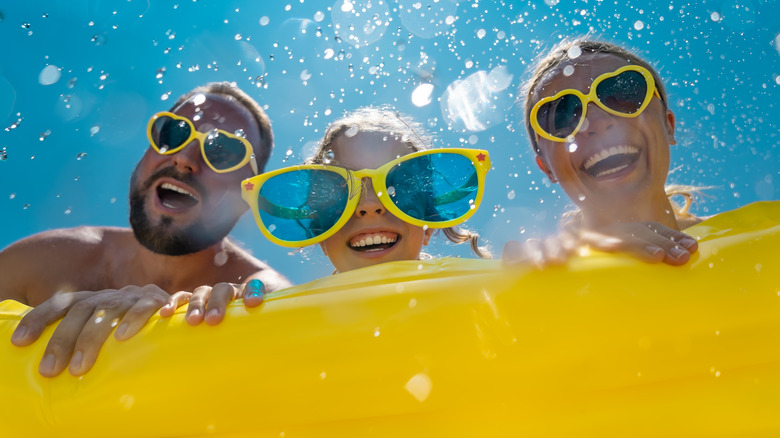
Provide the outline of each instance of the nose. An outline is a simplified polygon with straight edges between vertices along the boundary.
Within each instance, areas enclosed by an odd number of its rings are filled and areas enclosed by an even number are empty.
[[[588,110],[584,121],[580,129],[580,133],[589,136],[599,135],[612,129],[615,124],[615,119],[613,115],[606,112],[599,107],[594,103],[590,102],[588,106]]]
[[[172,155],[172,162],[175,167],[182,172],[189,173],[196,173],[201,169],[202,157],[200,150],[200,144],[198,139],[194,139],[182,149]]]
[[[363,217],[377,215],[383,215],[386,210],[379,200],[374,190],[370,178],[364,178],[362,186],[362,191],[359,203],[354,214],[358,217]]]

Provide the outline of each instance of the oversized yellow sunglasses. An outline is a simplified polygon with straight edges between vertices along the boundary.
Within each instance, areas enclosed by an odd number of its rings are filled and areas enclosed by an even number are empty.
[[[188,118],[168,112],[161,112],[152,116],[147,127],[147,135],[151,145],[159,154],[170,155],[178,152],[195,139],[199,140],[202,155],[205,162],[211,169],[218,173],[224,173],[236,170],[250,163],[254,175],[259,174],[257,164],[251,144],[244,138],[242,133],[232,133],[219,129],[213,129],[208,132],[199,132]]]
[[[620,117],[631,118],[639,116],[649,104],[653,96],[660,98],[652,73],[642,66],[631,65],[600,75],[593,81],[587,95],[576,89],[565,89],[552,96],[542,99],[533,106],[529,116],[532,127],[538,136],[556,142],[568,142],[580,129],[586,117],[588,103],[593,102],[604,111]]]
[[[255,176],[242,182],[242,197],[249,205],[259,228],[268,239],[281,246],[298,247],[314,244],[325,240],[341,229],[353,215],[359,203],[364,178],[370,178],[377,198],[388,211],[405,222],[419,227],[444,228],[462,223],[475,213],[482,199],[485,176],[491,166],[487,150],[445,148],[421,151],[400,157],[378,168],[353,171],[342,167],[327,165],[300,165],[281,169]]]

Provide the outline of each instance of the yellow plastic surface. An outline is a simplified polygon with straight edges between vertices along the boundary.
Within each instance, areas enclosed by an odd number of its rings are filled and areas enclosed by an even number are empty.
[[[78,379],[66,373],[52,380],[39,376],[36,370],[52,328],[33,346],[18,349],[7,341],[26,307],[11,301],[0,303],[0,436],[17,437],[232,437],[255,436],[281,437],[534,436],[710,436],[780,436],[780,201],[755,204],[717,216],[687,231],[700,239],[700,250],[686,266],[646,265],[623,256],[592,255],[573,259],[567,266],[538,271],[522,268],[504,271],[499,262],[454,259],[386,264],[329,277],[269,295],[264,306],[248,311],[236,302],[221,325],[188,327],[181,313],[165,321],[155,316],[139,335],[121,344],[110,337],[92,371]]]

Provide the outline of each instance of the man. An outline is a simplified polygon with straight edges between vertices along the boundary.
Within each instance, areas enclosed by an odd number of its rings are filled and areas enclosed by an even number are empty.
[[[220,322],[224,314],[227,302],[237,296],[239,288],[232,286],[257,279],[270,291],[290,286],[287,279],[228,240],[226,236],[248,207],[240,195],[240,181],[263,170],[272,149],[272,133],[269,119],[260,106],[241,90],[227,83],[210,83],[185,94],[173,106],[170,113],[159,113],[152,118],[147,129],[150,146],[132,174],[130,192],[130,222],[133,229],[112,227],[83,227],[45,231],[17,242],[0,252],[1,299],[12,299],[36,307],[22,319],[12,338],[14,345],[24,346],[34,342],[46,326],[65,315],[50,341],[39,367],[42,376],[56,376],[68,366],[71,374],[80,375],[90,369],[103,343],[116,325],[116,339],[123,340],[137,333],[149,317],[167,302],[170,295],[180,291],[193,291],[187,318],[191,324]],[[247,305],[257,305],[263,300],[261,293],[246,297]]]

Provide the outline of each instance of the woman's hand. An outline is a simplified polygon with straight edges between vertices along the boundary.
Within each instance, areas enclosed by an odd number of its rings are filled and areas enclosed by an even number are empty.
[[[263,302],[265,291],[265,285],[258,279],[252,279],[245,284],[219,283],[213,286],[200,286],[192,292],[179,292],[170,296],[169,301],[159,310],[162,317],[171,317],[178,308],[185,304],[189,303],[185,318],[189,324],[195,326],[204,321],[209,325],[215,325],[221,322],[225,316],[227,305],[233,300],[243,298],[246,307],[257,307]]]

